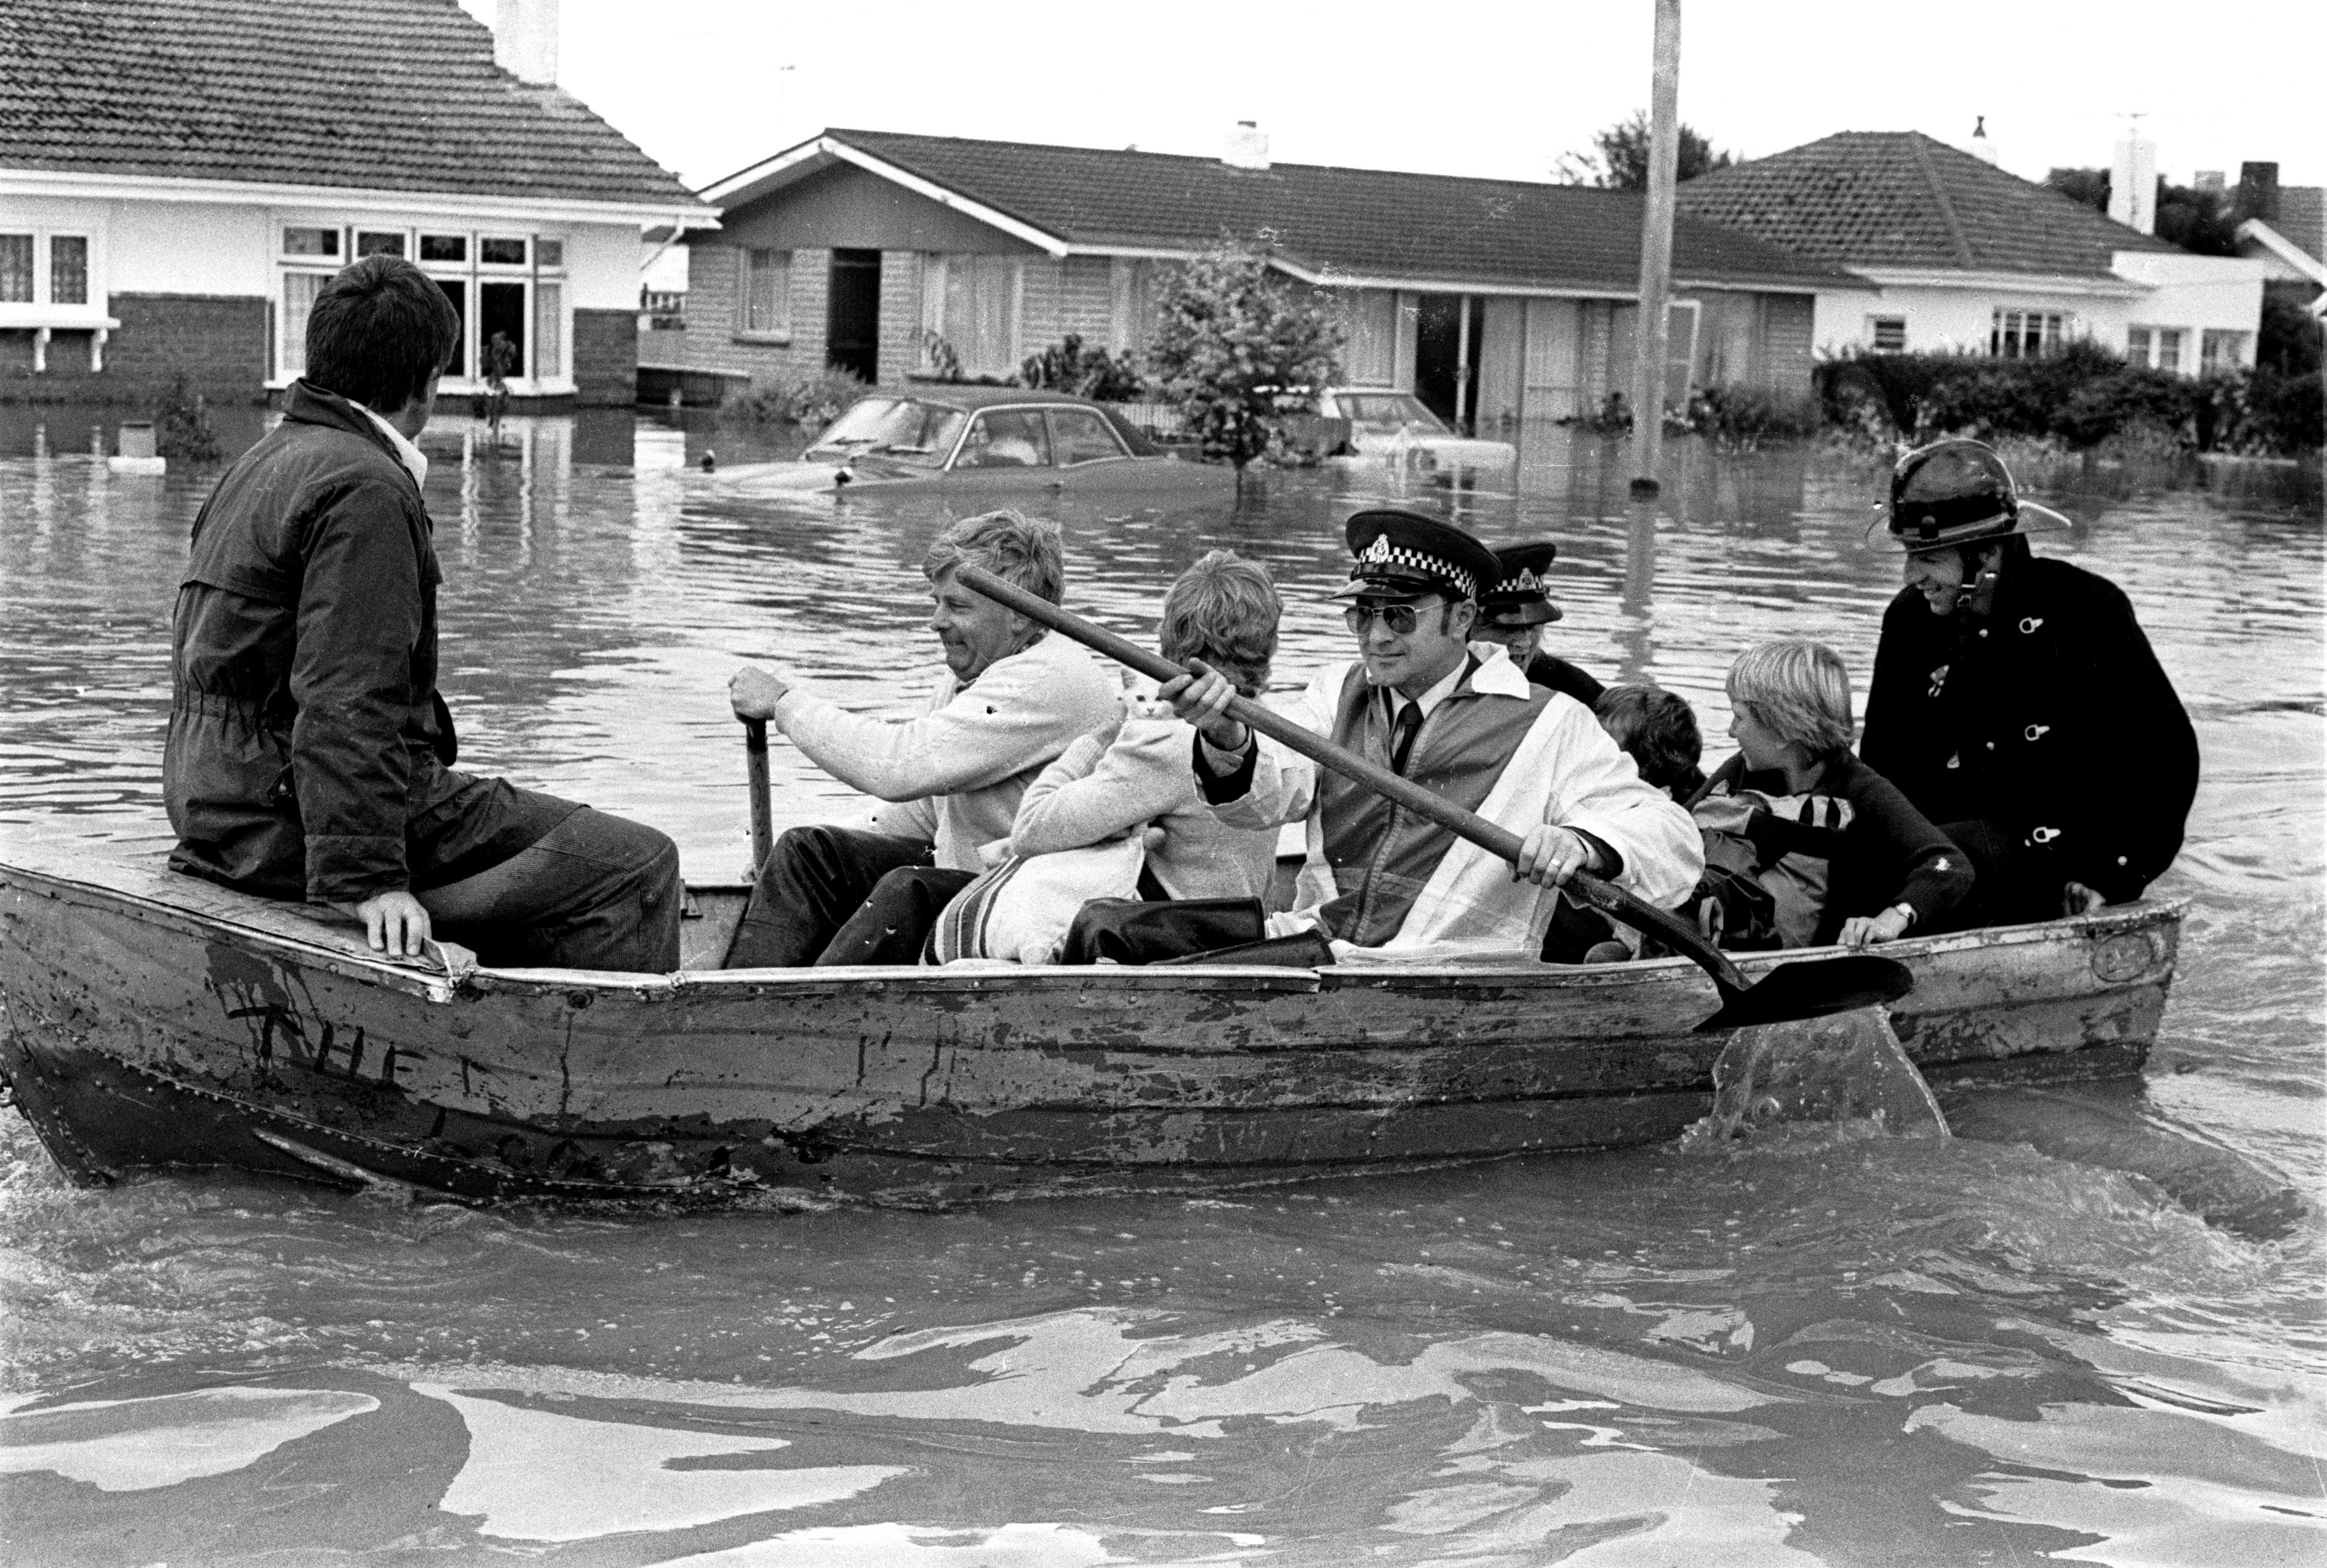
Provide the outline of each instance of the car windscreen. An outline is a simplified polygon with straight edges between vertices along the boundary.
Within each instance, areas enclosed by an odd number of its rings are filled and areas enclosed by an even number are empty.
[[[807,454],[812,460],[875,455],[918,466],[938,467],[950,452],[967,418],[961,410],[911,398],[872,397],[855,404],[818,437]]]
[[[1335,403],[1343,416],[1360,427],[1397,429],[1410,424],[1426,431],[1444,433],[1444,426],[1433,413],[1414,396],[1401,393],[1360,393],[1341,392],[1334,395]]]

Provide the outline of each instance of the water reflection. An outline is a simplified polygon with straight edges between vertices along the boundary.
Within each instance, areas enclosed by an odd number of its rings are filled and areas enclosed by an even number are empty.
[[[6,1410],[0,1413],[0,1511],[24,1561],[186,1561],[505,1554],[594,1563],[1759,1562],[2292,1560],[2317,1543],[2326,1363],[2313,1328],[2322,1233],[2313,1209],[2279,1242],[2215,1228],[2143,1180],[2001,1142],[1911,1146],[1838,1136],[1693,1158],[1658,1149],[1220,1199],[1114,1198],[937,1215],[626,1216],[393,1208],[223,1175],[70,1190],[14,1117],[0,1124]],[[782,454],[787,434],[621,418],[432,426],[429,496],[444,565],[445,682],[473,763],[668,827],[696,878],[731,876],[745,857],[741,747],[721,692],[737,659],[774,658],[853,707],[903,712],[939,677],[917,567],[944,503],[753,498],[700,464]],[[2044,546],[2125,585],[2194,714],[2208,765],[2188,849],[2161,891],[2192,898],[2182,976],[2148,1085],[2111,1103],[2127,1125],[2192,1128],[2304,1193],[2321,1184],[2322,554],[2315,481],[2219,471],[2172,491],[2073,466],[2041,492],[2081,526]],[[1266,559],[1291,599],[1277,677],[1290,686],[1348,643],[1326,595],[1345,571],[1337,519],[1364,500],[1426,499],[1497,539],[1539,530],[1559,540],[1552,649],[1606,679],[1654,678],[1689,695],[1709,736],[1726,724],[1721,677],[1746,642],[1788,632],[1830,639],[1864,678],[1896,562],[1863,537],[1882,466],[1837,453],[1725,456],[1675,442],[1660,499],[1635,506],[1614,447],[1554,427],[1524,432],[1515,490],[1424,485],[1391,471],[1257,476],[1235,508],[1068,504],[1071,605],[1148,639],[1162,583],[1214,545]],[[117,479],[89,455],[114,414],[0,412],[0,835],[136,837],[156,831],[170,602],[208,475]],[[847,817],[864,804],[778,748],[780,824]]]

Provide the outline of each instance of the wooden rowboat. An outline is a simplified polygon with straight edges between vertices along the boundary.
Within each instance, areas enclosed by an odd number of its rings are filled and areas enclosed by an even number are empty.
[[[137,1168],[228,1166],[343,1184],[395,1184],[461,1198],[798,1203],[825,1194],[922,1205],[1033,1191],[1218,1187],[1665,1140],[1706,1113],[1723,1035],[1690,1032],[1717,1004],[1711,981],[1685,959],[1578,967],[1527,963],[1276,968],[856,968],[718,972],[695,967],[723,949],[745,890],[705,886],[689,892],[686,968],[673,975],[416,967],[374,957],[350,926],[321,912],[238,894],[109,848],[34,866],[0,865],[0,1069],[50,1152],[75,1179],[105,1183]],[[1978,1076],[2047,1082],[2135,1070],[2157,1029],[2174,969],[2182,904],[2143,902],[2072,919],[1901,942],[1888,947],[1918,978],[1892,1020],[1911,1057],[1935,1082]],[[1742,959],[1757,976],[1777,956]]]

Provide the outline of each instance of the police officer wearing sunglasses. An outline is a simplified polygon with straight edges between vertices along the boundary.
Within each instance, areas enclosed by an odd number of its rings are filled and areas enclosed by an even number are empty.
[[[2133,900],[2176,857],[2199,775],[2199,752],[2191,723],[2121,590],[2098,574],[2030,552],[2028,532],[2071,526],[2061,515],[2019,498],[2003,461],[1982,442],[1952,438],[1905,453],[1894,468],[1887,516],[1889,539],[1905,553],[1904,586],[1884,614],[1864,724],[1860,756],[1969,854],[1977,874],[1971,894],[1949,922],[1958,927],[2030,922]]]
[[[1320,674],[1287,714],[1338,743],[1504,826],[1525,840],[1517,869],[1298,755],[1265,747],[1223,712],[1229,688],[1214,677],[1172,685],[1163,693],[1201,733],[1193,760],[1200,785],[1221,821],[1246,827],[1305,821],[1308,852],[1291,912],[1270,917],[1272,937],[1310,929],[1363,948],[1436,947],[1537,952],[1556,906],[1556,888],[1580,869],[1613,879],[1649,901],[1668,908],[1687,895],[1703,868],[1701,839],[1687,813],[1646,783],[1580,702],[1529,682],[1499,645],[1472,641],[1481,598],[1501,577],[1497,556],[1466,531],[1423,513],[1384,508],[1352,516],[1345,533],[1354,558],[1349,583],[1338,594],[1358,657]]]

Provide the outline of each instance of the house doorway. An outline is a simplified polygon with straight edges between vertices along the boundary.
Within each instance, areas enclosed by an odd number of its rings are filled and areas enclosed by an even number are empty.
[[[878,342],[882,254],[878,249],[834,249],[830,266],[827,314],[827,359],[829,367],[849,371],[869,385],[878,380]]]
[[[1477,404],[1478,366],[1475,349],[1482,335],[1484,300],[1481,297],[1450,294],[1418,295],[1414,390],[1422,402],[1453,428],[1467,434]]]

